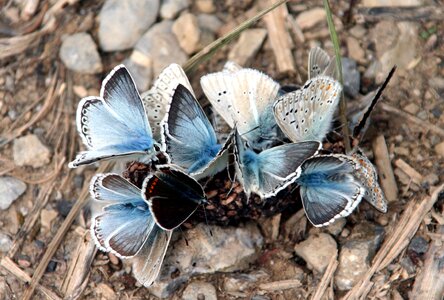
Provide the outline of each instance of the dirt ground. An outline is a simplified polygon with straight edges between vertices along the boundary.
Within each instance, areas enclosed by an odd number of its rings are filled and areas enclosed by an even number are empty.
[[[89,179],[97,172],[97,165],[71,170],[67,165],[81,147],[75,124],[75,113],[79,99],[87,95],[97,95],[102,80],[108,71],[131,55],[131,50],[106,52],[99,51],[104,71],[90,76],[69,70],[59,58],[59,51],[64,35],[88,31],[97,42],[98,15],[104,1],[37,1],[38,9],[26,21],[21,14],[21,1],[5,1],[0,6],[0,176],[13,176],[27,184],[26,191],[6,209],[0,210],[0,231],[13,242],[1,255],[0,282],[0,299],[21,299],[34,284],[36,289],[31,299],[64,299],[70,284],[70,277],[85,276],[72,299],[153,299],[144,288],[137,285],[127,266],[111,255],[95,251],[88,243],[89,210],[87,206],[76,216],[69,215],[70,209],[78,209],[87,197]],[[400,19],[381,14],[364,14],[361,1],[331,1],[341,45],[341,55],[355,59],[360,76],[360,87],[355,99],[346,98],[352,108],[368,93],[378,88],[393,63],[399,65],[395,75],[384,92],[383,100],[375,109],[369,129],[360,146],[371,159],[375,158],[375,141],[380,134],[384,136],[395,177],[398,196],[390,202],[387,214],[380,214],[364,201],[350,217],[341,231],[351,231],[362,222],[371,222],[385,228],[385,239],[382,247],[377,249],[375,259],[368,265],[379,266],[370,277],[373,284],[362,284],[370,289],[362,299],[419,299],[431,278],[436,278],[436,289],[443,285],[444,198],[430,194],[444,181],[444,22],[431,16],[396,14]],[[326,293],[322,299],[339,299],[348,293],[334,288],[334,273],[329,277],[313,273],[301,257],[295,254],[294,245],[306,239],[309,235],[326,231],[314,228],[306,222],[291,239],[283,230],[276,236],[264,232],[265,243],[258,260],[240,273],[250,273],[261,270],[268,273],[267,283],[280,281],[289,261],[302,271],[302,286],[262,291],[259,280],[238,294],[226,292],[226,280],[233,274],[221,273],[193,277],[192,281],[205,281],[215,286],[219,299],[311,299],[323,282]],[[312,46],[319,45],[333,55],[333,49],[325,20],[298,32],[290,31],[294,70],[280,71],[276,59],[276,50],[267,38],[257,54],[247,65],[265,72],[283,84],[302,84],[307,77],[307,54]],[[221,36],[257,12],[262,1],[245,0],[241,1],[215,1],[215,14],[223,24],[216,35]],[[30,134],[34,135],[50,150],[49,160],[42,166],[18,166],[13,147],[17,139]],[[220,70],[235,42],[219,50],[210,60],[190,75],[190,80],[202,103],[207,103],[199,86],[199,79],[203,74]],[[286,5],[294,21],[302,13],[322,6],[322,1],[305,1],[293,0]],[[426,251],[418,252],[409,244],[416,236],[427,242]],[[421,6],[442,8],[442,3],[423,0]],[[78,275],[73,269],[74,261],[85,263]],[[43,17],[45,12],[51,13],[55,26],[45,26],[50,22]],[[279,218],[277,228],[283,229],[289,216]],[[186,284],[173,294],[172,299],[180,299]],[[253,27],[267,29],[267,24],[262,19]],[[187,9],[192,13],[199,13],[194,1]],[[409,31],[407,40],[401,41],[404,27]],[[348,237],[340,233],[336,238],[339,244]],[[440,298],[428,290],[430,300]],[[30,285],[31,278],[40,278]],[[409,266],[404,263],[407,256],[409,260]]]

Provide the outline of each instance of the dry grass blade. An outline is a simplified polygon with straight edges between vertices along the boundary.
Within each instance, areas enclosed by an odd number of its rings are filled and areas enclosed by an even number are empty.
[[[265,291],[272,292],[285,290],[294,288],[298,288],[302,286],[302,283],[298,280],[294,279],[290,279],[288,280],[284,280],[267,283],[263,283],[259,285],[259,289]]]
[[[289,0],[280,0],[268,8],[263,10],[253,17],[239,25],[230,32],[224,36],[216,40],[205,47],[200,51],[192,57],[183,65],[183,69],[188,73],[192,72],[196,67],[207,60],[219,49],[233,40],[240,35],[240,33],[246,29],[251,26],[266,14],[274,9],[280,5],[287,2]]]
[[[444,184],[434,189],[431,195],[419,202],[415,201],[411,201],[408,206],[407,206],[394,230],[386,240],[373,260],[371,267],[359,282],[347,294],[343,299],[358,299],[365,298],[369,291],[368,287],[371,283],[372,276],[377,272],[383,269],[395,259],[403,250],[408,244],[416,232],[421,222],[425,216],[432,208],[435,203],[438,199],[439,195],[443,192]]]
[[[25,292],[22,299],[27,300],[31,299],[35,289],[37,287],[38,283],[45,271],[49,262],[57,250],[65,235],[71,225],[81,210],[88,201],[89,197],[89,186],[85,185],[83,189],[79,198],[72,208],[51,242],[48,246],[47,250],[44,254],[32,277],[30,285]],[[110,170],[112,166],[112,162],[106,162],[101,165],[97,171],[98,173],[102,173],[106,172]]]
[[[312,300],[319,300],[323,299],[323,297],[330,282],[332,281],[334,273],[335,272],[338,265],[337,256],[337,252],[336,255],[332,256],[325,272],[321,280],[315,293],[312,298]]]

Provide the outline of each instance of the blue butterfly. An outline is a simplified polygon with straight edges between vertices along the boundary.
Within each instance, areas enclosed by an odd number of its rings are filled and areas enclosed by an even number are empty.
[[[228,163],[229,147],[231,144],[231,138],[228,138],[224,145],[219,144],[213,128],[203,110],[195,98],[191,91],[180,83],[175,90],[166,116],[162,123],[162,141],[163,149],[166,153],[169,163],[175,164],[183,169],[192,176],[196,178],[201,178],[210,176],[215,174],[226,168]]]
[[[141,190],[119,175],[110,173],[97,175],[91,180],[90,192],[95,204],[100,205],[98,211],[93,212],[91,226],[91,234],[98,248],[103,251],[112,253],[121,258],[133,258],[141,263],[132,269],[139,282],[147,286],[152,284],[157,277],[171,237],[172,232],[164,230],[157,226],[147,203],[142,197]]]
[[[154,153],[154,142],[149,123],[146,116],[142,101],[132,78],[125,66],[119,65],[110,72],[103,82],[100,93],[100,97],[87,97],[81,100],[78,106],[77,113],[77,128],[84,144],[87,146],[88,150],[77,155],[76,159],[69,164],[69,167],[74,168],[81,165],[93,163],[97,161],[119,157],[144,158],[151,157]]]
[[[262,198],[266,198],[274,196],[295,181],[299,176],[301,172],[301,164],[308,158],[316,154],[321,147],[320,143],[316,141],[310,141],[298,143],[291,143],[278,146],[263,151],[258,154],[251,149],[245,147],[244,142],[236,129],[235,132],[234,152],[238,177],[248,198],[249,198],[252,191],[257,194]]]
[[[360,181],[358,174],[356,172],[358,168],[357,161],[351,157],[340,154],[333,154],[331,155],[320,155],[308,159],[301,165],[301,175],[297,178],[296,183],[300,185],[300,193],[305,212],[310,222],[317,227],[325,226],[334,222],[336,219],[348,216],[360,202],[367,191]]]

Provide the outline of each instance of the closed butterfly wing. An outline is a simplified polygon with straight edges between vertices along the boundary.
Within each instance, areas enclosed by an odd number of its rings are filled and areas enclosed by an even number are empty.
[[[158,276],[172,235],[172,231],[166,231],[156,226],[155,227],[140,252],[132,261],[132,267],[133,273],[138,282],[147,288],[152,285]]]
[[[212,175],[222,170],[215,169],[216,165],[213,160],[225,159],[222,163],[224,168],[227,163],[227,156],[221,156],[227,150],[219,144],[214,131],[209,121],[200,105],[190,91],[182,85],[178,85],[173,95],[169,109],[162,126],[163,132],[162,137],[165,150],[170,162],[183,168],[191,175],[207,173]]]
[[[180,84],[187,88],[192,94],[193,92],[191,85],[183,69],[177,64],[172,64],[164,69],[158,77],[150,90],[142,94],[142,100],[146,110],[147,116],[152,128],[154,138],[159,140],[161,130],[160,126],[171,100],[173,94],[178,84]]]
[[[90,189],[92,198],[105,205],[97,212],[93,213],[91,225],[91,234],[98,247],[103,251],[111,252],[120,257],[125,258],[132,257],[138,253],[148,238],[155,225],[154,220],[150,213],[148,205],[142,198],[140,190],[125,179],[118,175],[114,174],[99,174],[92,179]]]
[[[331,59],[329,55],[322,49],[317,47],[311,49],[309,53],[308,64],[308,80],[321,75],[337,78],[336,69],[336,64],[334,59]]]
[[[203,204],[206,200],[204,191],[198,182],[186,174],[170,167],[161,167],[155,173],[147,177],[144,181],[142,191],[144,198],[149,204],[150,210],[158,226],[165,230],[172,230],[178,227],[184,222],[195,212],[199,205]]]
[[[364,199],[381,212],[386,213],[387,211],[387,201],[381,188],[378,182],[378,176],[375,168],[366,156],[355,153],[352,157],[355,160],[358,167],[356,171],[356,175],[362,185],[365,189]]]
[[[291,141],[298,142],[311,140],[322,141],[330,130],[335,111],[338,105],[341,91],[341,86],[338,82],[331,78],[323,76],[319,76],[309,80],[301,89],[294,92],[289,93],[277,99],[273,109],[276,120],[279,126]]]
[[[327,156],[321,155],[309,159],[304,162],[301,168],[301,175],[296,181],[300,186],[300,193],[305,212],[310,222],[317,227],[325,226],[332,223],[339,218],[348,216],[360,202],[365,193],[365,189],[354,176],[356,168],[355,162],[344,155],[331,155]]]
[[[141,100],[133,80],[125,67],[122,64],[113,70],[105,79],[101,87],[100,97],[89,97],[82,99],[78,106],[77,113],[77,128],[82,139],[88,150],[79,154],[74,161],[70,163],[69,167],[74,167],[120,156],[129,156],[144,157],[152,155],[154,142]]]

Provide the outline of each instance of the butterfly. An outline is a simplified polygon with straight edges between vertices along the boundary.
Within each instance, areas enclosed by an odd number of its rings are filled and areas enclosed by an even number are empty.
[[[161,136],[161,122],[167,112],[168,107],[170,104],[171,98],[177,85],[180,84],[187,88],[192,93],[192,87],[183,69],[177,64],[171,64],[162,71],[158,77],[150,90],[142,94],[142,100],[146,110],[147,116],[152,128],[153,134],[156,140],[160,140]]]
[[[200,105],[191,91],[180,83],[174,91],[167,114],[162,122],[162,144],[169,163],[172,163],[182,168],[193,177],[200,178],[211,176],[221,171],[227,166],[228,162],[229,149],[231,144],[231,137],[228,138],[224,145],[219,144],[214,130]]]
[[[335,111],[338,105],[342,88],[339,82],[329,77],[323,76],[316,76],[306,82],[304,86],[300,89],[286,94],[278,98],[274,104],[273,109],[275,118],[277,123],[281,129],[291,141],[298,142],[311,140],[322,141],[330,130]]]
[[[308,64],[308,79],[314,78],[318,76],[328,76],[333,78],[337,78],[337,71],[335,59],[331,59],[329,55],[322,49],[317,47],[311,49],[309,53]]]
[[[340,154],[333,154],[329,155],[320,155],[309,158],[301,165],[301,173],[296,182],[300,187],[300,194],[305,212],[310,222],[317,227],[325,226],[334,222],[336,219],[348,216],[360,202],[365,195],[366,191],[365,187],[361,184],[360,180],[355,173],[358,167],[355,160],[348,156]]]
[[[99,174],[92,178],[90,189],[90,193],[95,202],[101,206],[99,210],[93,213],[90,231],[95,243],[100,250],[112,253],[121,258],[127,259],[132,258],[140,262],[133,271],[137,279],[144,285],[151,285],[157,277],[171,237],[172,232],[163,230],[156,225],[147,202],[143,200],[140,189],[122,177],[116,174],[109,173],[107,174]]]
[[[248,198],[249,198],[252,191],[257,194],[262,198],[268,198],[277,195],[278,192],[284,189],[296,180],[300,176],[301,170],[301,164],[308,158],[316,154],[321,147],[320,143],[316,141],[309,141],[298,143],[290,143],[274,147],[257,153],[253,150],[246,147],[239,133],[235,129],[234,153],[238,177]]]
[[[124,65],[119,65],[112,70],[108,76],[104,79],[100,92],[100,97],[87,97],[82,99],[78,105],[76,121],[77,121],[77,128],[82,139],[88,150],[80,153],[68,166],[72,168],[102,160],[118,157],[130,157],[143,158],[152,156],[155,151],[154,146],[155,144],[142,102],[133,79]]]
[[[223,71],[206,75],[201,78],[201,85],[204,93],[213,107],[222,117],[232,129],[236,125],[237,129],[241,134],[249,143],[250,147],[261,150],[268,148],[278,141],[280,141],[280,131],[273,116],[272,105],[279,92],[280,85],[265,74],[256,70],[243,68],[239,69],[235,64],[230,63]]]
[[[172,230],[178,227],[190,217],[197,209],[200,205],[206,203],[206,197],[202,187],[197,181],[183,172],[171,166],[158,166],[158,170],[146,177],[143,183],[142,192],[143,198],[148,203],[152,215],[157,225],[164,230]]]

